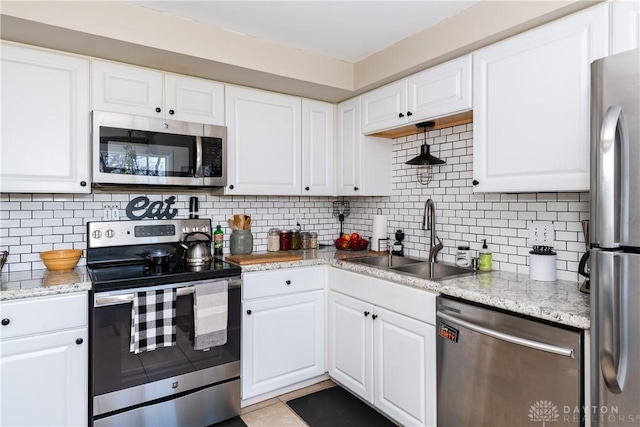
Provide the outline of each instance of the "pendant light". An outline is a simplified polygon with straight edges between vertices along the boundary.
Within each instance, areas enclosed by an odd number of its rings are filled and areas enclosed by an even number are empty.
[[[421,147],[420,154],[414,158],[406,162],[405,164],[413,165],[417,165],[417,179],[420,184],[427,185],[433,179],[433,165],[444,164],[445,161],[431,155],[430,152],[430,147],[426,141],[426,136],[427,130],[435,126],[435,122],[431,121],[417,123],[416,126],[424,131],[424,141]]]

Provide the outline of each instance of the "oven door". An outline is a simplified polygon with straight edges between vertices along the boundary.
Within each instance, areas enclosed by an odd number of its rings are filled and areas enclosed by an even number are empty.
[[[124,411],[133,406],[148,405],[220,383],[240,378],[240,331],[241,279],[229,279],[228,296],[228,313],[227,342],[224,346],[214,347],[206,351],[194,351],[194,287],[211,281],[200,281],[107,292],[95,293],[92,317],[92,364],[93,418],[100,418]],[[137,354],[130,352],[132,305],[135,292],[177,288],[177,311],[176,345]]]

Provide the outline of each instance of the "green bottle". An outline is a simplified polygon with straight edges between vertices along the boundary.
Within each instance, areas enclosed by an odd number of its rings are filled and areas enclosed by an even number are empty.
[[[214,256],[221,256],[223,255],[224,233],[219,224],[218,224],[213,234],[213,236]]]

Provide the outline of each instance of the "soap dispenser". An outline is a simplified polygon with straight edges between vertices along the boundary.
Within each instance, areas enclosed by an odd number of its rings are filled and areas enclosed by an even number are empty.
[[[492,254],[488,247],[485,239],[483,239],[483,244],[482,248],[479,252],[479,258],[478,262],[479,270],[484,271],[492,271]]]

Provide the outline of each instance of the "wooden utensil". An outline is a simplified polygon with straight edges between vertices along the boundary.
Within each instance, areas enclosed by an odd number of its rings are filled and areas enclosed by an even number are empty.
[[[234,221],[235,229],[237,230],[241,230],[242,228],[243,223],[243,219],[240,214],[234,214],[233,223]]]
[[[251,227],[251,217],[249,216],[245,216],[244,227],[244,229],[250,229]]]
[[[236,227],[234,222],[233,219],[228,219],[227,222],[229,226],[232,230],[236,230]]]

